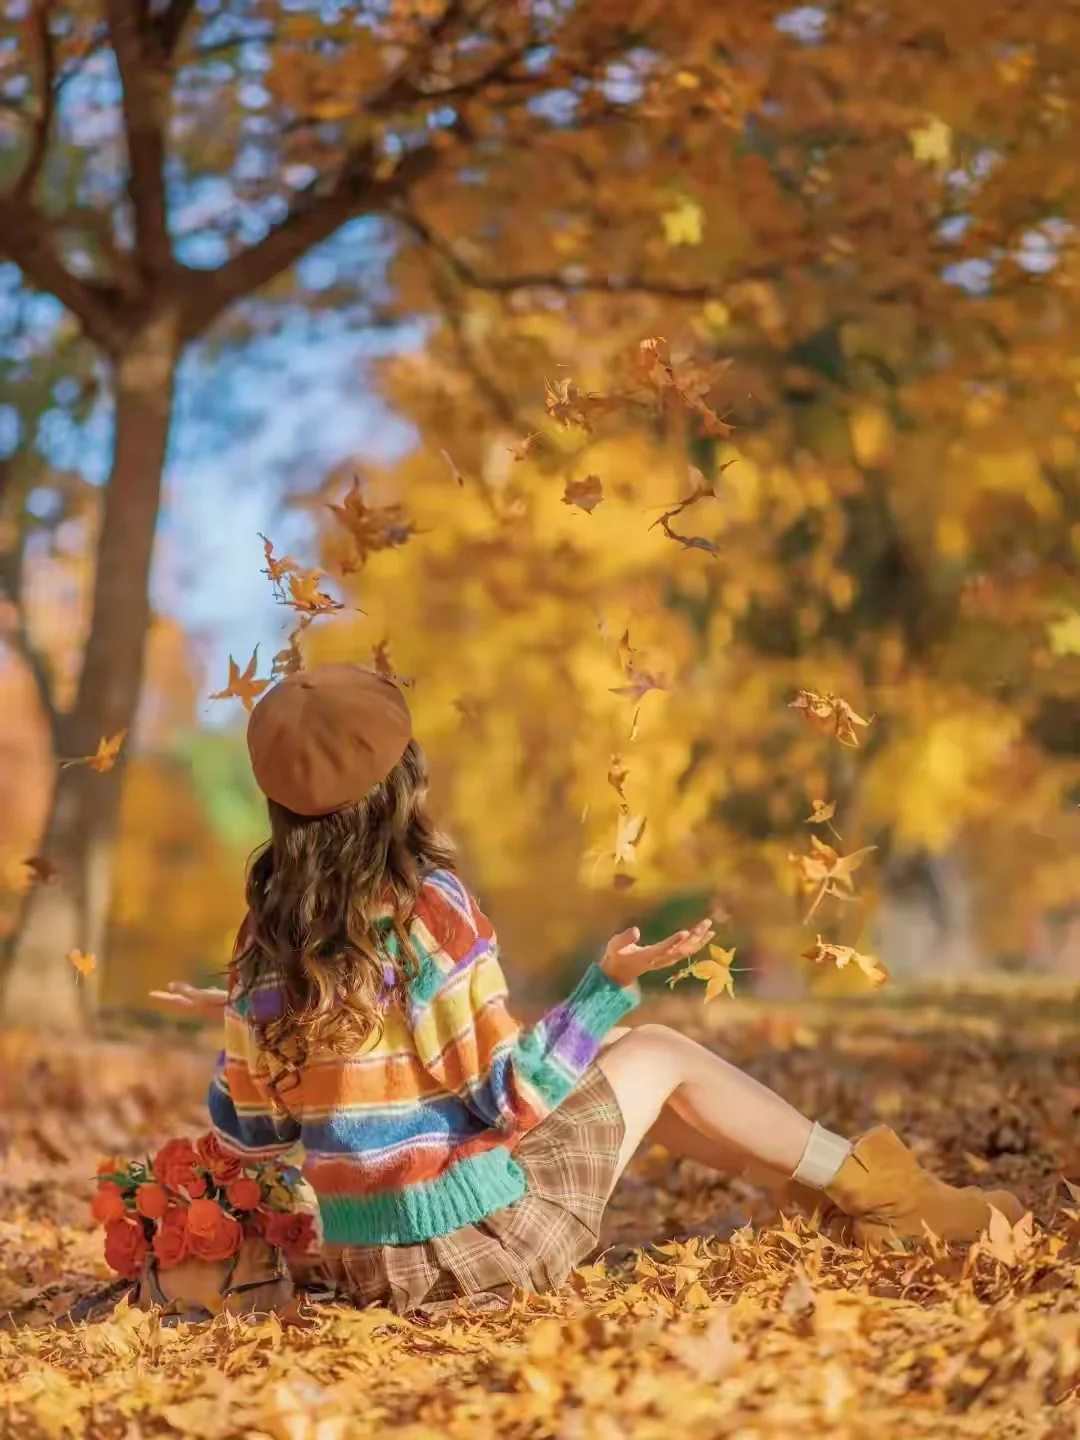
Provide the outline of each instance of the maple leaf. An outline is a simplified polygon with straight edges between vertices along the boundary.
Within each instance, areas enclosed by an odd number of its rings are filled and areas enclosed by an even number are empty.
[[[241,672],[233,657],[229,655],[229,674],[227,687],[222,691],[213,693],[208,697],[212,700],[240,699],[248,713],[252,710],[254,700],[266,690],[271,683],[270,679],[260,680],[255,678],[258,656],[257,645],[245,670]]]
[[[835,735],[839,742],[852,748],[858,748],[859,741],[854,726],[867,727],[873,721],[861,718],[846,701],[830,694],[820,695],[810,690],[800,690],[788,706],[802,712],[807,721],[813,728]]]
[[[571,378],[565,377],[556,382],[546,381],[545,403],[547,414],[565,429],[577,427],[590,433],[592,417],[611,409],[615,398],[595,392],[581,392]]]
[[[882,962],[875,957],[864,954],[850,947],[824,942],[819,934],[814,946],[802,953],[804,958],[819,964],[825,963],[834,965],[838,969],[844,969],[851,963],[858,969],[875,985],[880,985],[889,979],[889,972]]]
[[[665,690],[667,686],[665,681],[639,667],[634,659],[634,652],[629,645],[629,632],[625,631],[619,643],[620,660],[627,683],[618,687],[610,687],[612,693],[639,701],[652,690]]]
[[[340,503],[332,503],[327,506],[352,540],[354,548],[354,557],[343,562],[340,568],[346,574],[354,573],[365,564],[371,554],[405,544],[410,537],[419,533],[414,523],[409,519],[403,506],[399,504],[380,506],[368,505],[363,497],[360,477],[355,477],[351,487]]]
[[[114,768],[128,731],[124,729],[108,738],[102,737],[99,741],[97,749],[93,755],[60,761],[60,768],[83,764],[99,773],[105,773]]]
[[[804,893],[818,892],[804,920],[810,920],[824,896],[831,895],[846,900],[854,895],[853,874],[868,854],[875,850],[876,846],[868,846],[844,856],[813,834],[810,838],[811,852],[806,855],[789,855],[789,859],[798,871]]]
[[[670,987],[687,978],[695,978],[706,982],[707,986],[704,1001],[706,1005],[724,993],[734,998],[734,985],[731,967],[736,953],[735,948],[726,950],[714,945],[709,945],[709,958],[693,961],[667,979]]]
[[[81,977],[87,977],[93,973],[96,968],[96,957],[92,954],[83,952],[77,949],[73,949],[68,954],[67,958]]]
[[[614,788],[621,801],[625,804],[624,784],[630,772],[618,755],[612,755],[607,778],[608,783]]]
[[[836,813],[836,803],[823,801],[815,798],[812,802],[812,815],[805,820],[805,824],[825,824],[838,840],[842,840],[842,838],[831,822]]]
[[[636,846],[640,841],[646,825],[645,817],[624,812],[619,817],[614,852],[614,857],[617,864],[636,864]]]
[[[273,543],[265,536],[260,533],[259,538],[263,540],[266,563],[266,568],[261,572],[268,576],[279,598],[283,598],[283,590],[284,584],[289,574],[299,568],[298,563],[292,556],[287,555],[280,558],[275,558]]]
[[[542,437],[539,432],[533,432],[512,446],[508,447],[514,462],[521,462],[528,458],[532,453],[542,442]]]
[[[46,884],[51,882],[59,873],[59,869],[54,863],[44,856],[36,855],[26,859],[22,862],[30,871],[35,882]]]
[[[1023,1264],[1031,1257],[1035,1248],[1034,1217],[1028,1212],[1013,1227],[1002,1212],[991,1206],[988,1228],[972,1246],[972,1255],[980,1253],[986,1254],[1010,1269]]]
[[[604,498],[602,484],[598,475],[590,474],[579,480],[572,479],[567,481],[562,499],[564,504],[574,505],[590,514]]]
[[[343,604],[335,600],[319,588],[319,582],[326,573],[319,569],[308,569],[291,574],[288,579],[289,598],[283,602],[300,613],[313,616],[343,609]]]
[[[300,623],[289,633],[286,645],[273,656],[271,667],[271,678],[275,679],[300,671],[303,667],[303,659],[299,644],[300,636],[315,617],[307,615],[301,617]]]

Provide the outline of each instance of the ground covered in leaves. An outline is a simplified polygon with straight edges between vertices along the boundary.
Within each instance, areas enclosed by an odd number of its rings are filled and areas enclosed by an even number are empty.
[[[381,1311],[320,1310],[287,1322],[220,1320],[205,1326],[162,1328],[156,1316],[122,1309],[104,1323],[72,1327],[56,1317],[109,1280],[86,1212],[98,1153],[136,1153],[175,1133],[202,1129],[202,1094],[213,1056],[206,1041],[165,1046],[128,1037],[60,1050],[14,1034],[0,1037],[0,1308],[0,1434],[20,1440],[192,1436],[215,1440],[353,1440],[392,1434],[400,1440],[557,1437],[561,1440],[688,1437],[900,1436],[1080,1437],[1080,1207],[1064,1180],[1080,1181],[1080,1009],[1073,998],[955,998],[823,1005],[788,1011],[743,1002],[725,1009],[671,999],[650,1013],[714,1045],[826,1123],[848,1131],[889,1122],[948,1179],[1010,1184],[1033,1210],[1034,1224],[991,1236],[974,1250],[865,1258],[823,1240],[801,1217],[780,1217],[756,1190],[656,1152],[642,1156],[615,1195],[606,1252],[556,1297],[522,1297],[509,1314],[404,1321]]]

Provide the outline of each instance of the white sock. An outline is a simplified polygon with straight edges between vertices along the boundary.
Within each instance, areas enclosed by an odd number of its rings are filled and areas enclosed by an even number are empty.
[[[792,1178],[796,1181],[816,1189],[823,1189],[830,1184],[853,1149],[852,1144],[841,1136],[825,1129],[818,1124],[814,1123],[802,1156]]]

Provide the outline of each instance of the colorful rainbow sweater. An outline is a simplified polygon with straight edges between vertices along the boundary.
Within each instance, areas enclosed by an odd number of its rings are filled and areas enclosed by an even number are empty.
[[[314,1054],[302,1068],[299,1086],[284,1092],[289,1114],[274,1105],[260,1074],[253,1020],[263,1022],[281,1011],[284,991],[273,980],[240,997],[232,989],[225,1019],[226,1045],[210,1086],[209,1104],[212,1126],[223,1143],[254,1162],[303,1146],[305,1175],[318,1196],[327,1245],[406,1244],[446,1234],[512,1203],[525,1194],[525,1174],[511,1156],[515,1143],[562,1102],[589,1068],[606,1032],[638,1003],[637,987],[621,988],[594,964],[569,997],[526,1033],[511,1017],[493,928],[455,874],[442,869],[428,875],[408,931],[419,965],[402,1002],[388,1007],[380,1040],[349,1059]],[[398,947],[391,932],[384,941],[392,960]]]

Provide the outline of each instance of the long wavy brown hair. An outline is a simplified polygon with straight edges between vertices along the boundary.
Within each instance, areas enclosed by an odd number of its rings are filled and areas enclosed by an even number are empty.
[[[240,996],[267,980],[281,986],[284,1003],[280,1014],[260,1019],[253,1004],[251,1020],[258,1041],[264,1078],[281,1103],[281,1089],[296,1087],[301,1069],[315,1045],[322,1052],[347,1058],[377,1040],[382,1033],[384,1008],[401,987],[415,961],[406,931],[425,877],[434,868],[455,868],[455,846],[435,826],[426,810],[428,771],[422,749],[411,740],[399,762],[386,778],[357,803],[324,817],[302,817],[269,800],[270,839],[253,857],[247,880],[248,917],[237,941],[234,964]],[[397,947],[386,944],[390,933],[398,939]]]

